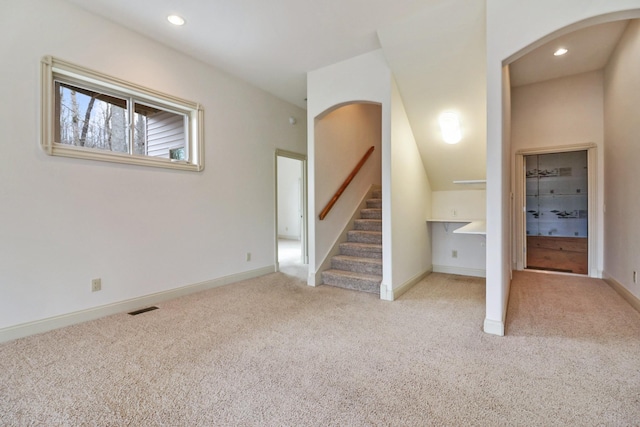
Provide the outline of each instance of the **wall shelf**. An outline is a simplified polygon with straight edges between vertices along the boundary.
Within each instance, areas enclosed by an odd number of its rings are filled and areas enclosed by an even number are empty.
[[[452,232],[458,234],[471,234],[486,235],[486,224],[485,220],[457,219],[428,219],[426,223],[442,223],[446,231],[448,231],[448,224],[451,223],[468,223],[468,224],[457,229]]]

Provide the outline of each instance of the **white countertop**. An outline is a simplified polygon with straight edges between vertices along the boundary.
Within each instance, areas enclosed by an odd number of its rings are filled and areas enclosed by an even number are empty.
[[[453,218],[451,219],[428,219],[427,222],[456,223],[468,223],[468,224],[453,231],[453,233],[460,234],[473,234],[486,235],[486,220],[461,219],[457,218]]]

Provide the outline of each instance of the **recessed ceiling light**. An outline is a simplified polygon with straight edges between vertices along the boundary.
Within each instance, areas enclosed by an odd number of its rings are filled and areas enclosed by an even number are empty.
[[[554,52],[554,55],[557,56],[561,56],[567,53],[569,51],[565,48],[560,48]]]
[[[185,21],[184,18],[181,17],[177,15],[169,15],[167,18],[168,21],[172,24],[177,26],[181,26],[184,25]]]

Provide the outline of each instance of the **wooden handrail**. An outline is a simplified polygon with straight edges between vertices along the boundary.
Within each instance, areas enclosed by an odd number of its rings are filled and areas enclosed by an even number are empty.
[[[360,170],[375,148],[374,146],[371,146],[350,174],[345,180],[338,190],[319,215],[319,219],[323,220],[332,208],[339,198],[344,191],[353,179]]]

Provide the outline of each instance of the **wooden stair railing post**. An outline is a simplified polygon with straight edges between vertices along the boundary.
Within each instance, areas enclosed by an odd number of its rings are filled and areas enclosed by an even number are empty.
[[[332,208],[347,187],[356,175],[360,170],[375,148],[372,145],[362,158],[331,199],[319,215],[319,219],[323,220]]]

